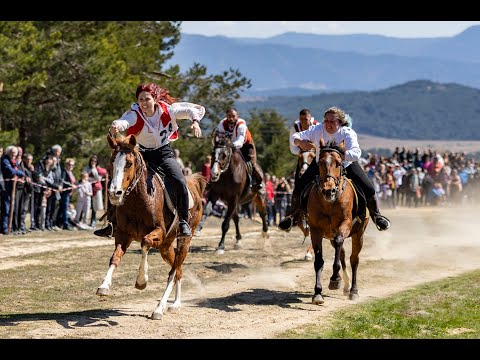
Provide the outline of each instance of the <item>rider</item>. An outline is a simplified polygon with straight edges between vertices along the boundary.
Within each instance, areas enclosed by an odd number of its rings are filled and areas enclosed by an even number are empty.
[[[351,123],[351,119],[344,111],[337,107],[331,107],[325,111],[323,123],[311,126],[307,130],[295,133],[290,138],[290,143],[295,146],[299,147],[305,151],[318,147],[322,137],[326,143],[333,140],[339,145],[344,139],[346,148],[344,166],[346,170],[347,177],[359,185],[364,192],[367,201],[367,205],[372,219],[380,231],[388,229],[390,225],[390,221],[385,217],[380,214],[375,192],[373,185],[361,167],[358,163],[361,155],[361,150],[358,143],[356,132],[350,127]],[[317,148],[316,155],[316,160],[312,162],[301,178],[296,179],[294,190],[292,196],[292,202],[290,214],[279,223],[279,229],[285,231],[289,231],[291,227],[297,224],[302,212],[300,205],[300,195],[303,190],[319,173],[318,163],[319,153]]]
[[[290,137],[295,133],[306,130],[312,125],[318,124],[318,122],[312,117],[310,109],[302,109],[299,113],[299,117],[293,124],[290,130]],[[303,152],[300,147],[293,145],[290,141],[290,150],[293,155],[298,155]],[[299,168],[298,165],[295,174],[296,178],[299,174]]]
[[[196,137],[202,136],[199,124],[205,113],[205,109],[203,106],[187,102],[177,102],[169,95],[168,91],[153,83],[140,84],[136,90],[137,103],[132,104],[130,109],[123,114],[121,118],[113,121],[110,128],[111,134],[127,130],[127,135],[134,134],[144,159],[151,165],[158,167],[165,176],[172,179],[172,185],[176,187],[173,193],[177,195],[177,208],[179,215],[179,231],[178,238],[187,238],[191,236],[191,230],[188,224],[188,193],[185,178],[181,169],[175,158],[175,153],[169,142],[178,139],[178,129],[177,120],[184,119],[192,120],[191,127]],[[94,235],[109,237],[114,233],[116,219],[113,211],[109,211],[107,227],[95,231]]]
[[[256,191],[261,194],[265,193],[263,182],[263,171],[256,162],[256,148],[252,137],[244,119],[240,118],[236,109],[232,107],[227,110],[225,118],[221,120],[217,127],[217,133],[225,134],[230,136],[234,147],[240,149],[248,168],[249,162],[252,167],[252,188]]]

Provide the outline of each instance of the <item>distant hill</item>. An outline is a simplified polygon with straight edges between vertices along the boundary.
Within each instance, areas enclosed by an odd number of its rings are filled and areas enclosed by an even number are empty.
[[[456,84],[446,84],[423,80],[419,80],[372,92],[362,91],[329,93],[306,96],[280,96],[249,98],[241,99],[235,104],[242,116],[246,117],[250,110],[272,109],[288,119],[286,126],[290,126],[293,121],[298,118],[298,112],[303,108],[310,108],[314,117],[321,120],[326,109],[331,106],[339,106],[351,115],[353,119],[353,128],[360,134],[389,138],[416,140],[456,140],[471,141],[480,140],[480,90]]]
[[[215,74],[231,68],[237,69],[252,81],[252,87],[247,94],[255,95],[262,91],[264,95],[275,95],[279,88],[290,96],[300,89],[329,92],[358,90],[365,91],[377,90],[414,80],[423,79],[445,83],[455,83],[480,88],[480,26],[474,26],[453,37],[406,39],[374,35],[322,35],[295,33],[287,33],[265,39],[251,38],[231,38],[223,36],[208,36],[182,34],[180,43],[176,46],[174,56],[166,65],[179,64],[183,72],[196,62],[206,66],[209,73]]]

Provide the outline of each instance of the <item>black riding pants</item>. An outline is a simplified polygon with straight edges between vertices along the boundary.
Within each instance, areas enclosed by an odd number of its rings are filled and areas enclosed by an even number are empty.
[[[139,147],[145,161],[152,165],[159,167],[161,171],[165,174],[165,178],[174,188],[174,194],[176,194],[176,201],[178,213],[180,218],[188,222],[188,194],[185,177],[177,161],[176,162],[174,151],[169,144],[154,150],[151,150]]]

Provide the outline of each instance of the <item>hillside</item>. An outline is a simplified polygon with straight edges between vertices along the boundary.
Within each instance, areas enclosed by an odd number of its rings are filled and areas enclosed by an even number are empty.
[[[223,36],[207,36],[182,34],[180,42],[176,47],[174,56],[165,64],[168,66],[178,64],[183,71],[197,63],[205,65],[209,74],[218,74],[230,68],[240,71],[243,75],[252,80],[251,94],[263,91],[271,95],[279,89],[286,91],[291,88],[290,94],[294,94],[294,88],[331,92],[356,90],[372,91],[418,79],[425,79],[445,83],[455,83],[480,88],[480,49],[478,45],[480,38],[480,26],[469,28],[457,36],[433,38],[409,39],[364,34],[342,35],[323,35],[296,33],[288,33],[264,39],[252,38],[231,38]]]
[[[385,138],[393,138],[407,140],[450,140],[473,141],[480,140],[480,102],[480,90],[456,84],[445,84],[424,80],[417,80],[382,90],[369,92],[365,91],[329,93],[306,96],[282,96],[247,98],[239,100],[236,105],[242,116],[247,117],[248,111],[267,109],[273,109],[287,119],[286,125],[290,125],[298,116],[299,109],[310,108],[314,117],[321,119],[325,110],[331,106],[338,106],[346,110],[353,119],[353,128],[360,134],[370,135]]]

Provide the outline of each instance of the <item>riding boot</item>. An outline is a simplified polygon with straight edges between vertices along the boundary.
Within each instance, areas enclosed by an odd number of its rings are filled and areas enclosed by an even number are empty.
[[[116,206],[109,204],[109,206],[106,217],[107,217],[107,226],[101,229],[96,230],[94,231],[94,235],[108,238],[115,237],[117,227],[116,210]]]
[[[376,196],[374,194],[374,196],[368,199],[367,200],[367,205],[369,212],[370,210],[370,215],[378,230],[380,231],[387,230],[390,226],[390,221],[384,216],[380,214],[380,212]]]
[[[300,206],[300,195],[293,192],[291,202],[290,212],[285,218],[281,220],[278,226],[279,230],[289,232],[293,226],[297,225],[298,222],[302,213],[302,210]]]
[[[187,221],[182,219],[180,220],[179,221],[179,231],[177,237],[177,239],[183,239],[190,238],[192,235],[191,229]]]
[[[252,163],[252,187],[253,187],[255,191],[262,195],[266,193],[264,184],[263,183],[263,171],[262,171],[257,163]]]

